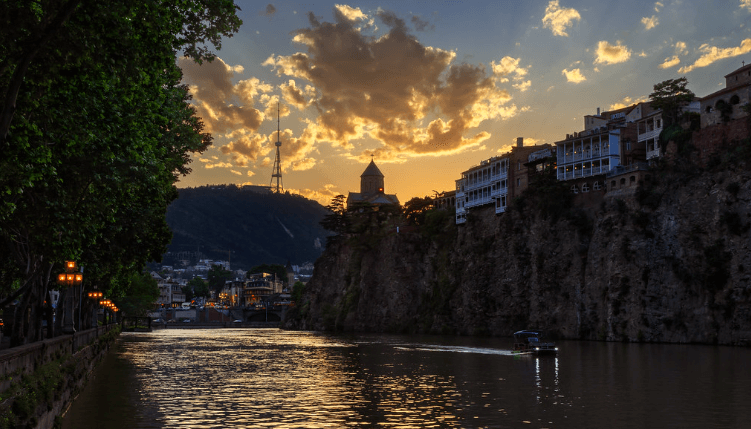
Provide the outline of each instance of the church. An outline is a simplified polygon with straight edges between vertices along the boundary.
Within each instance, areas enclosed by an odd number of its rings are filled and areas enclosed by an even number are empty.
[[[360,193],[350,192],[347,199],[347,208],[349,209],[354,205],[358,203],[368,203],[372,205],[382,205],[391,204],[400,205],[399,200],[395,194],[385,194],[384,189],[384,176],[372,160],[361,176]]]

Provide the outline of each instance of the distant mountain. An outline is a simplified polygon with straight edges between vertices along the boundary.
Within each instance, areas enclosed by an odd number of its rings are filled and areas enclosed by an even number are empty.
[[[168,254],[164,255],[162,263],[179,267],[181,260],[196,261],[199,257],[217,260],[230,260],[232,268],[248,269],[259,264],[286,264],[288,260],[293,264],[315,261],[323,250],[328,232],[318,224],[327,212],[319,203],[294,194],[273,194],[266,188],[253,186],[215,185],[195,188],[180,189],[178,198],[167,209],[167,222],[173,233],[173,239]]]

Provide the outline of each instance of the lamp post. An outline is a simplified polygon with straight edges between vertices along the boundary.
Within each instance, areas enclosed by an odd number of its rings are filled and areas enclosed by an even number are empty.
[[[88,293],[88,298],[94,300],[95,304],[93,308],[92,321],[92,328],[97,328],[97,309],[96,302],[101,299],[103,295],[101,291],[96,290],[96,286],[95,284],[94,289],[94,290]]]
[[[70,288],[82,285],[83,274],[78,271],[77,263],[74,261],[65,261],[65,272],[58,274],[57,283],[70,289]],[[67,334],[71,334],[75,333],[75,329],[73,321],[73,316],[74,296],[69,289],[66,293],[65,323],[62,331]]]

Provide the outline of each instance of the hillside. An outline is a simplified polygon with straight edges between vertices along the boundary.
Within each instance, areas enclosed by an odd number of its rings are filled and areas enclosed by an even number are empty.
[[[507,335],[521,328],[544,328],[560,338],[625,341],[750,344],[751,338],[751,159],[747,152],[744,160],[718,164],[706,169],[679,163],[652,169],[652,182],[642,184],[632,193],[609,193],[593,204],[577,204],[576,196],[553,185],[528,192],[505,213],[497,216],[492,208],[473,210],[464,225],[454,225],[452,214],[431,214],[421,226],[405,228],[402,218],[375,213],[353,218],[353,228],[333,241],[318,261],[296,316],[287,320],[289,328],[423,333]]]
[[[179,266],[177,259],[194,259],[198,251],[206,258],[224,260],[231,259],[232,268],[248,269],[255,265],[266,263],[286,264],[288,260],[293,264],[315,261],[320,255],[329,233],[318,224],[326,213],[326,209],[318,203],[298,195],[288,194],[273,194],[256,187],[239,187],[231,185],[179,189],[179,197],[167,209],[167,222],[173,233],[173,239],[162,263]]]

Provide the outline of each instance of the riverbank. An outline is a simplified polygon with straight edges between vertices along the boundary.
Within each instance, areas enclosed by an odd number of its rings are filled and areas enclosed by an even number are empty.
[[[92,370],[105,355],[120,332],[120,325],[112,324],[26,345],[0,351],[0,428],[31,427],[49,428],[53,426],[85,384]]]

